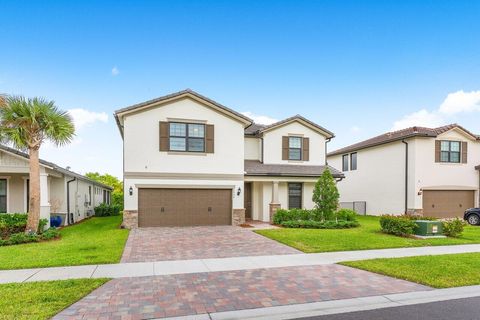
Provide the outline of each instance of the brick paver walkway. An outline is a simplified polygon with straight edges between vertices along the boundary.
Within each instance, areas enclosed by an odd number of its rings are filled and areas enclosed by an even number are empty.
[[[397,293],[429,290],[430,288],[409,282],[339,265],[323,265],[234,271],[118,279],[112,280],[57,315],[54,319],[145,319],[199,314],[313,302]]]
[[[257,234],[248,229],[230,226],[203,226],[199,227],[139,228],[131,231],[120,262],[142,262],[172,260],[183,260],[248,256],[294,254],[302,252]]]

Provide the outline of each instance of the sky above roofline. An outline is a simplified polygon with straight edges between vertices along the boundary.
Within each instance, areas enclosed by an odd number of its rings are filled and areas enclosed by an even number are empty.
[[[61,109],[69,110],[75,120],[77,135],[72,145],[59,149],[47,144],[40,151],[43,158],[81,173],[96,171],[122,176],[122,141],[113,116],[114,110],[184,89],[189,88],[251,118],[258,123],[269,124],[299,114],[333,132],[336,136],[327,146],[332,150],[393,130],[415,125],[433,127],[456,122],[472,132],[479,133],[480,97],[480,43],[478,39],[480,2],[470,1],[279,1],[123,1],[41,2],[1,1],[0,10],[7,13],[0,21],[0,35],[5,46],[0,51],[0,93],[39,96],[54,100]]]

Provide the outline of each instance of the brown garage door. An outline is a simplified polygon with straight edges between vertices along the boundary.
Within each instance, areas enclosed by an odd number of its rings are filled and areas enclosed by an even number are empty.
[[[228,189],[146,189],[139,189],[139,227],[183,226],[216,225],[230,225],[232,213],[232,191]]]
[[[465,210],[474,206],[474,191],[462,190],[455,191],[449,190],[425,190],[423,193],[423,215],[428,216],[441,218],[462,217]]]

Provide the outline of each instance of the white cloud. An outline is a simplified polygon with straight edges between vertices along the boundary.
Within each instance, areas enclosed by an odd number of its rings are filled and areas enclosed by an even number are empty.
[[[393,125],[392,130],[398,130],[414,126],[433,127],[437,127],[445,123],[443,117],[436,112],[430,112],[425,109],[421,110],[404,116],[401,120],[395,121]]]
[[[117,76],[120,72],[120,71],[117,66],[114,66],[111,71],[112,76]]]
[[[108,115],[104,112],[95,112],[80,108],[76,108],[68,110],[68,112],[73,119],[75,126],[76,130],[78,130],[85,126],[92,124],[98,121],[106,123],[108,120]]]
[[[357,133],[361,131],[361,128],[357,126],[352,126],[350,129],[351,132],[353,133]]]
[[[465,92],[462,90],[456,92],[448,94],[447,97],[440,106],[439,111],[445,114],[454,114],[462,112],[480,111],[480,90],[478,91]]]
[[[268,125],[273,123],[278,122],[278,120],[274,118],[269,117],[264,115],[258,115],[253,113],[249,111],[245,111],[247,112],[240,112],[244,115],[252,119],[255,123],[260,124]]]

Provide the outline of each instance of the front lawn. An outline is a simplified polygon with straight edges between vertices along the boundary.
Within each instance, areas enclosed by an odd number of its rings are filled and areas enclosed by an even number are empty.
[[[59,312],[77,301],[98,287],[105,283],[109,279],[81,279],[79,280],[71,280],[8,284],[4,284],[0,285],[0,319],[39,319],[49,319]]]
[[[463,235],[459,238],[431,239],[422,240],[388,235],[380,232],[379,217],[371,216],[358,216],[358,220],[361,226],[357,228],[336,230],[314,229],[270,229],[254,231],[262,235],[300,250],[307,253],[358,250],[407,247],[433,246],[480,243],[480,227],[466,226]]]
[[[121,216],[113,216],[111,217],[95,217],[75,225],[64,228],[60,231],[61,235],[61,239],[44,242],[0,247],[0,269],[13,269],[43,267],[64,266],[92,264],[113,263],[119,262],[121,257],[126,240],[128,236],[128,230],[119,228],[121,221]]]
[[[480,253],[467,253],[465,254],[454,254],[434,256],[424,256],[401,258],[378,259],[347,262],[341,264],[398,278],[426,285],[437,288],[445,288],[461,286],[476,285],[480,284],[480,274],[477,269],[480,264]]]

